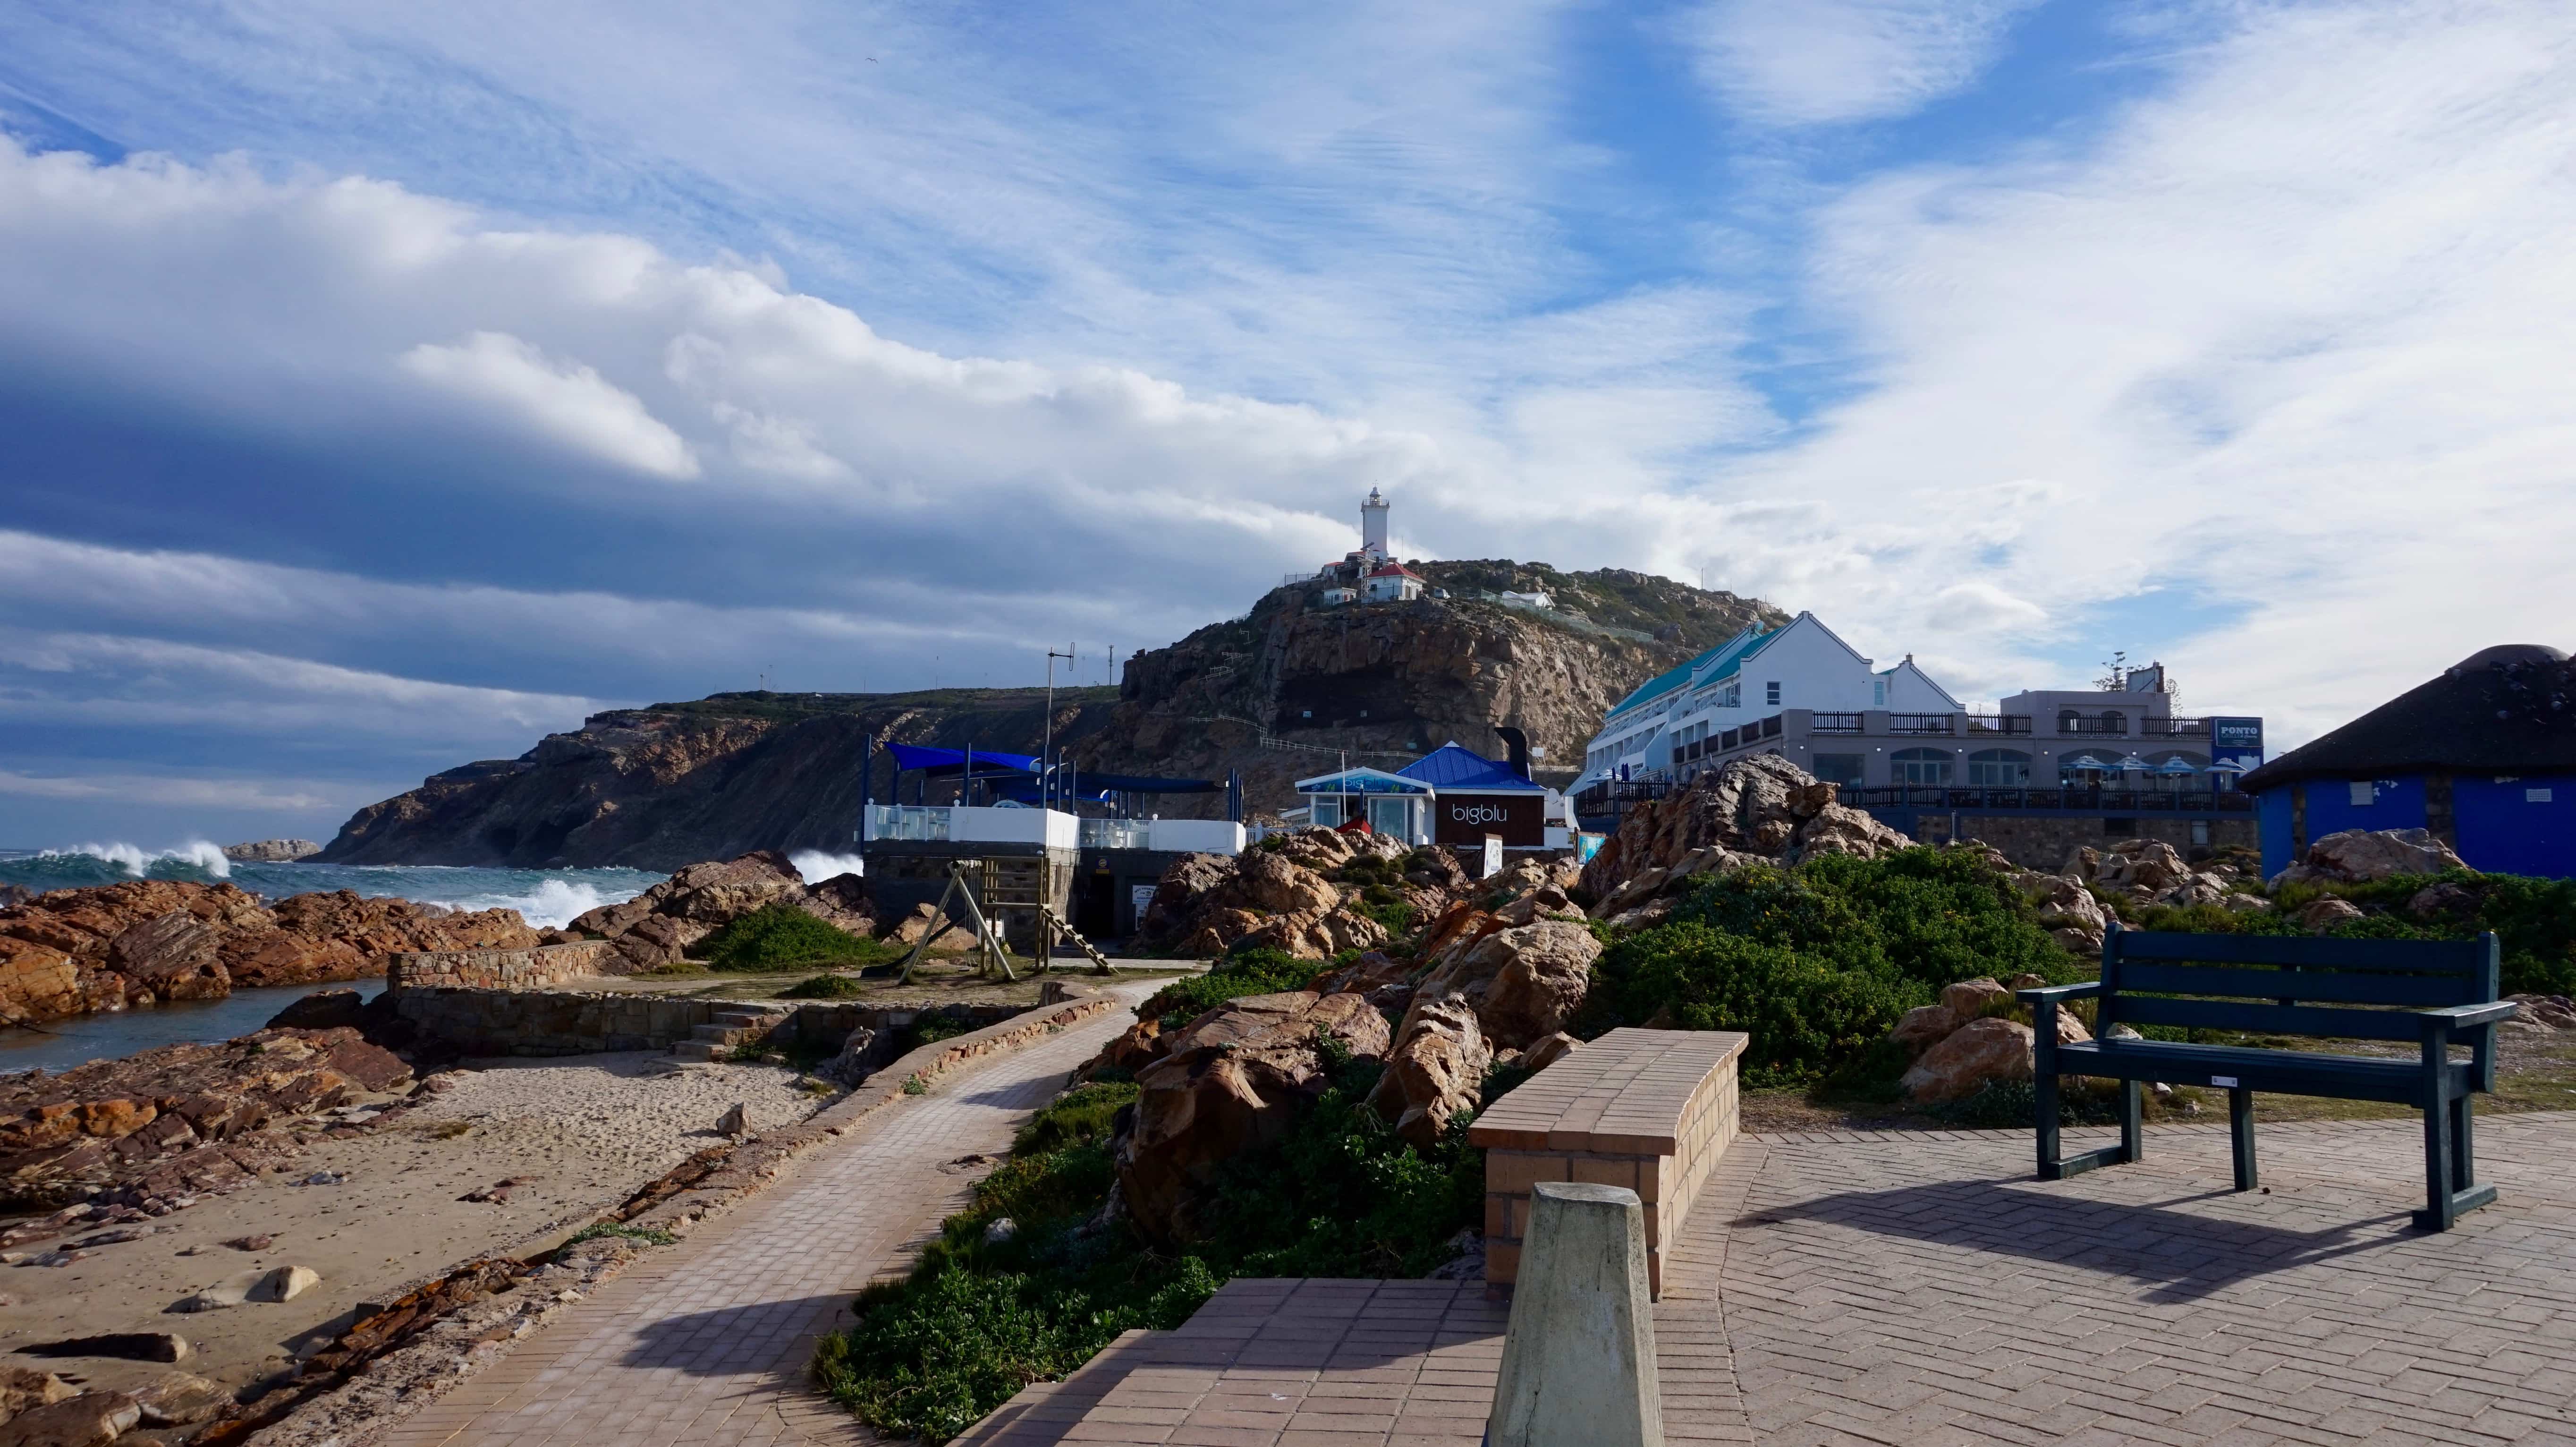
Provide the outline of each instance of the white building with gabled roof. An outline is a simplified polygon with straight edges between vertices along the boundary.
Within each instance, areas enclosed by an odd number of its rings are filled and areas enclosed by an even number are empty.
[[[1807,611],[1775,629],[1750,626],[1731,639],[1646,682],[1611,709],[1587,750],[1583,771],[1567,792],[1577,793],[1594,784],[1669,770],[1704,740],[1791,708],[1837,713],[1885,710],[1901,713],[1961,712],[1965,706],[1908,658],[1883,671]]]

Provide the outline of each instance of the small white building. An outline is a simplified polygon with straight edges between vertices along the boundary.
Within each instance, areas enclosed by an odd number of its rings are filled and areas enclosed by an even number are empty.
[[[1333,586],[1322,590],[1318,595],[1319,601],[1326,606],[1337,606],[1351,603],[1357,600],[1359,595],[1356,589],[1346,586]]]
[[[1504,605],[1537,611],[1549,611],[1553,606],[1552,596],[1544,591],[1523,592],[1505,591],[1498,596]]]
[[[1400,564],[1388,563],[1369,573],[1361,584],[1362,595],[1370,602],[1409,601],[1422,597],[1427,585],[1426,579]]]

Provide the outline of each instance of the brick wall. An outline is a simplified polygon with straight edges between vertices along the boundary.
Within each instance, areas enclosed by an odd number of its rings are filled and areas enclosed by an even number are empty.
[[[1531,1185],[1543,1180],[1607,1184],[1635,1190],[1644,1204],[1650,1288],[1660,1296],[1665,1246],[1676,1239],[1695,1197],[1738,1130],[1737,1060],[1748,1041],[1743,1034],[1622,1028],[1591,1042],[1527,1081],[1483,1112],[1469,1128],[1469,1142],[1486,1150],[1486,1278],[1493,1284],[1514,1282],[1529,1218]]]

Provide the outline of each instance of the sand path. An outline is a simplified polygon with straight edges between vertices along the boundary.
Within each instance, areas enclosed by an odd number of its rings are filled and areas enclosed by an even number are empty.
[[[613,1443],[634,1447],[687,1443],[862,1442],[872,1440],[846,1412],[810,1390],[807,1366],[817,1337],[849,1321],[849,1301],[873,1276],[902,1268],[914,1245],[964,1202],[984,1166],[942,1170],[965,1155],[1002,1153],[1017,1123],[1061,1088],[1067,1072],[1132,1021],[1116,1010],[1047,1040],[944,1077],[929,1094],[890,1105],[791,1167],[795,1175],[674,1246],[651,1254],[488,1369],[375,1437],[376,1447],[536,1447],[540,1444]],[[1117,986],[1111,993],[1133,1003],[1161,982]]]

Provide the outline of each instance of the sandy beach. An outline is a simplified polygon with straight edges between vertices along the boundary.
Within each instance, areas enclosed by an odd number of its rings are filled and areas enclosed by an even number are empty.
[[[488,1254],[521,1254],[547,1246],[698,1150],[718,1141],[717,1118],[740,1102],[756,1132],[801,1120],[831,1098],[799,1090],[795,1071],[759,1065],[675,1065],[660,1051],[554,1059],[477,1061],[450,1073],[453,1084],[378,1134],[314,1140],[294,1165],[232,1193],[130,1229],[150,1229],[138,1239],[108,1244],[69,1266],[0,1268],[0,1348],[105,1332],[176,1332],[196,1348],[177,1368],[238,1388],[287,1368],[296,1354],[344,1329],[362,1304],[386,1301],[457,1262]],[[310,1267],[322,1280],[293,1300],[182,1314],[169,1309],[184,1297],[280,1266]],[[118,1388],[167,1375],[173,1366],[75,1357],[41,1364],[93,1387]],[[259,1236],[272,1238],[263,1249],[244,1250],[223,1243]],[[45,1244],[76,1246],[95,1231]]]

